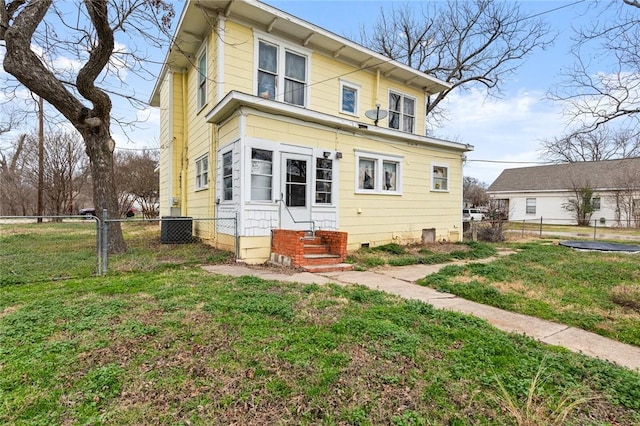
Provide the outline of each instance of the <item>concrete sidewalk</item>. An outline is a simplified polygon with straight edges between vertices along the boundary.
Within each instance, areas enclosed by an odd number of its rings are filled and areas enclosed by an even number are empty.
[[[443,293],[416,284],[417,280],[435,272],[449,264],[435,265],[412,265],[400,267],[384,268],[364,272],[354,271],[332,272],[318,274],[306,272],[290,274],[280,273],[277,269],[265,268],[254,268],[239,264],[212,265],[204,266],[205,270],[214,273],[235,276],[256,276],[269,280],[290,282],[326,284],[327,283],[363,285],[371,289],[382,291],[408,299],[421,300],[437,308],[454,311],[475,316],[485,320],[500,330],[508,332],[526,335],[543,343],[565,347],[570,350],[605,360],[640,372],[640,347],[624,344],[587,331],[561,324],[503,310],[463,299],[451,294]]]

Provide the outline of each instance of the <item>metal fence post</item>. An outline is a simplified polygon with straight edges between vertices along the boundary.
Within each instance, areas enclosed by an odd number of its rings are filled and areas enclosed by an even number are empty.
[[[103,236],[102,240],[103,246],[102,250],[103,260],[102,275],[106,275],[108,271],[108,214],[107,209],[103,209],[103,213],[102,217],[103,221]]]
[[[522,231],[521,236],[524,237],[525,231],[525,220],[527,219],[523,219],[522,224]]]
[[[542,238],[543,230],[543,218],[541,215],[540,222],[539,236],[540,240]]]
[[[97,264],[97,270],[96,275],[98,276],[102,275],[102,234],[103,230],[101,221],[97,217],[93,217],[96,223],[96,240],[97,248],[96,246]]]
[[[236,260],[238,259],[239,255],[239,245],[238,224],[238,213],[236,210],[234,220],[234,228],[235,248],[235,256]]]
[[[597,240],[597,233],[596,235],[597,229],[597,220],[594,219],[594,240]]]

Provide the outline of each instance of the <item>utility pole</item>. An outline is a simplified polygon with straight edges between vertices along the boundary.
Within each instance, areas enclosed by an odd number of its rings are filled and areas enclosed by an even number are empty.
[[[71,140],[68,143],[68,152],[69,174],[69,210],[68,214],[73,216],[73,164],[72,151]]]
[[[39,129],[38,138],[39,136],[38,147],[38,178],[37,201],[37,216],[39,216],[37,220],[38,223],[42,223],[42,219],[43,211],[43,198],[44,176],[44,147],[43,112],[43,98],[39,95],[38,102],[38,106],[39,110],[38,115]]]

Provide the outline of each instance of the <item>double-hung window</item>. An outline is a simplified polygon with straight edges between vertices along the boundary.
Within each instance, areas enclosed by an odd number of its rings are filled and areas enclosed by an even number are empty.
[[[415,99],[396,92],[390,91],[389,94],[389,128],[405,131],[413,134],[415,126]]]
[[[526,201],[526,214],[536,214],[536,198],[527,198]]]
[[[402,158],[400,157],[364,152],[356,152],[356,193],[363,193],[398,194],[401,192],[401,180]]]
[[[359,96],[359,87],[354,84],[340,81],[340,111],[347,114],[354,115],[358,116]]]
[[[197,60],[198,80],[197,96],[198,108],[199,109],[203,108],[206,104],[207,100],[206,98],[207,92],[207,58],[206,49],[203,49],[199,55]]]
[[[253,148],[251,154],[251,201],[272,201],[273,160],[273,152],[266,150]]]
[[[432,191],[449,191],[448,184],[448,166],[444,165],[432,165]]]
[[[317,204],[332,204],[333,160],[322,158],[316,158],[316,184],[315,199]]]
[[[196,166],[195,189],[197,190],[204,189],[208,187],[208,177],[209,167],[208,154],[196,159]]]
[[[307,83],[308,63],[307,56],[279,43],[258,40],[257,71],[257,95],[266,99],[276,100],[304,107],[307,103]]]
[[[228,151],[222,155],[222,161],[223,165],[222,169],[223,191],[223,201],[229,201],[233,200],[233,151]]]

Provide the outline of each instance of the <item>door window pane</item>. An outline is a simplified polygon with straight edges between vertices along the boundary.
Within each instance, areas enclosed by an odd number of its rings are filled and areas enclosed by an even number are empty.
[[[286,172],[286,205],[290,207],[306,207],[307,172],[307,162],[303,160],[287,159]]]

